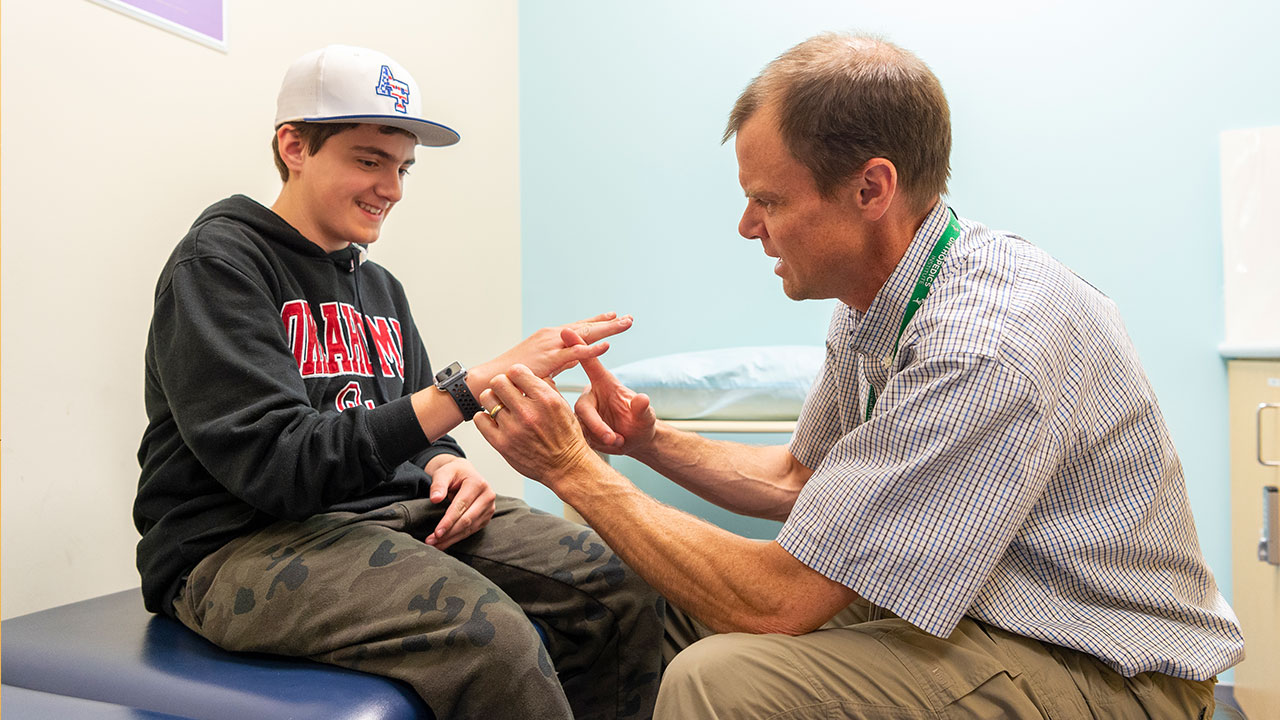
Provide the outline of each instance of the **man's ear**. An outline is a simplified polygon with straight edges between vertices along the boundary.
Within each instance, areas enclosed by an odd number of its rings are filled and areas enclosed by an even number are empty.
[[[277,129],[276,136],[278,151],[282,160],[289,171],[291,177],[295,176],[302,168],[306,155],[306,150],[300,134],[292,124],[285,123]]]
[[[863,167],[861,171],[854,179],[851,189],[855,192],[854,203],[866,220],[877,221],[887,212],[896,197],[898,180],[896,168],[891,161],[885,158],[871,158]]]

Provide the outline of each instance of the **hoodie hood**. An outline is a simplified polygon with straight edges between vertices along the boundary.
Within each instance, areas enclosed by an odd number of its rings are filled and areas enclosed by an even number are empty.
[[[327,257],[339,268],[352,271],[367,259],[367,246],[353,243],[346,248],[330,253],[308,239],[270,208],[244,195],[237,194],[213,204],[200,214],[192,226],[193,232],[210,222],[220,219],[229,219],[242,224],[272,242],[282,245],[299,254],[312,257]]]

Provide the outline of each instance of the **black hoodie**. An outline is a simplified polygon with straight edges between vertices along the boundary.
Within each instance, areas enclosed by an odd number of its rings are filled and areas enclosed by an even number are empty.
[[[181,577],[202,559],[229,541],[279,519],[300,520],[328,510],[362,511],[428,493],[429,479],[422,468],[435,454],[463,454],[448,435],[431,444],[422,432],[407,396],[432,384],[432,370],[400,284],[385,268],[363,260],[359,246],[327,254],[269,209],[244,196],[233,196],[206,209],[173,252],[159,278],[146,351],[145,403],[149,420],[138,455],[142,470],[133,515],[142,537],[136,554],[147,609],[170,614]]]

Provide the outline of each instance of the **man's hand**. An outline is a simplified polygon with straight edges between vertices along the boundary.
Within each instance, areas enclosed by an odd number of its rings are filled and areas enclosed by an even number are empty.
[[[580,361],[591,383],[575,403],[575,411],[590,447],[597,451],[615,454],[628,454],[652,442],[656,427],[656,416],[646,395],[636,393],[620,383],[603,365],[598,358],[593,357]],[[560,332],[565,343],[578,345],[586,342],[571,329],[567,328]]]
[[[617,317],[616,313],[609,312],[563,326],[544,328],[535,332],[515,346],[496,358],[471,370],[486,380],[518,363],[524,365],[541,378],[551,378],[585,360],[598,357],[608,350],[608,343],[597,341],[620,333],[630,328],[634,319],[629,316]],[[561,337],[564,330],[569,330],[577,340],[571,345]]]
[[[547,382],[526,366],[517,364],[506,373],[496,376],[480,399],[480,403],[491,410],[499,403],[503,407],[495,413],[481,412],[474,417],[475,425],[485,439],[520,473],[546,485],[555,492],[558,480],[570,470],[602,462],[589,448],[576,419],[564,398]]]
[[[427,464],[426,470],[432,477],[429,498],[436,504],[449,500],[450,504],[434,532],[424,540],[427,544],[443,550],[486,526],[495,512],[496,493],[470,461],[451,455],[438,455]]]

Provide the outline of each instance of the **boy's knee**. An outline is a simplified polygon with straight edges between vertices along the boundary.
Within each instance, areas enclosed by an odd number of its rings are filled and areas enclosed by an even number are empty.
[[[475,666],[477,672],[496,674],[494,680],[511,681],[510,677],[502,677],[514,672],[525,673],[531,672],[544,678],[555,678],[555,671],[541,636],[530,619],[517,603],[504,599],[465,610],[462,615],[470,614],[467,619],[443,631],[441,651],[478,652],[487,660]]]
[[[505,598],[497,602],[482,607],[478,606],[466,621],[456,626],[451,633],[451,637],[465,638],[474,645],[480,647],[492,647],[508,652],[526,654],[542,645],[541,637],[524,611],[517,603]]]

